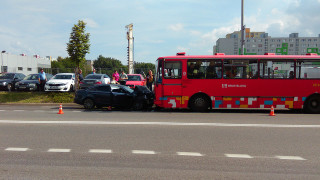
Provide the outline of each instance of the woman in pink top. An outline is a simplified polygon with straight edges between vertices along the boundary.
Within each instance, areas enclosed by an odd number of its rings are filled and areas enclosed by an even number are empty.
[[[113,76],[118,83],[119,80],[119,75],[116,69],[115,71],[112,75],[112,78]]]

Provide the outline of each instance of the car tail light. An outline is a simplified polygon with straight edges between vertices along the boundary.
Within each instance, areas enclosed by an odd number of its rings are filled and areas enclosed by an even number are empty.
[[[84,84],[81,80],[80,83],[80,84]]]
[[[99,81],[94,84],[103,84],[101,83],[103,82]]]

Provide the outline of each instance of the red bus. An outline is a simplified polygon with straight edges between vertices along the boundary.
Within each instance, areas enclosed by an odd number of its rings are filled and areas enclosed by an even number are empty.
[[[317,54],[297,55],[277,55],[270,53],[263,55],[225,55],[221,53],[210,56],[188,56],[183,53],[177,53],[177,56],[158,57],[156,64],[155,95],[155,106],[162,108],[178,108],[182,109],[189,108],[194,111],[204,111],[214,108],[271,108],[272,105],[275,108],[302,109],[308,113],[320,113],[320,58]]]

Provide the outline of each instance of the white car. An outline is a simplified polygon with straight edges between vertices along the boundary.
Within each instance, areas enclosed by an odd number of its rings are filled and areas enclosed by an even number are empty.
[[[72,91],[74,90],[75,78],[75,74],[73,73],[59,73],[54,76],[48,81],[46,82],[45,87],[45,91]]]

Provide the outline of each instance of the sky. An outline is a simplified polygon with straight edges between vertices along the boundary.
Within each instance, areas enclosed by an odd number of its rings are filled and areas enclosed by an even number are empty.
[[[224,38],[226,34],[241,30],[241,0],[108,0],[1,0],[0,10],[1,14],[0,29],[0,51],[4,50],[11,54],[24,54],[31,56],[36,54],[42,57],[49,56],[56,58],[69,56],[66,50],[72,28],[80,20],[86,21],[86,32],[90,34],[90,53],[86,55],[86,59],[95,60],[99,55],[119,59],[123,64],[127,64],[127,50],[126,25],[133,23],[134,49],[134,61],[140,62],[154,63],[158,57],[174,55],[178,52],[184,52],[188,55],[213,55],[213,47],[219,38]],[[320,33],[320,0],[244,0],[244,24],[254,32],[265,32],[274,37],[288,37],[290,33],[299,33],[299,37],[318,37]]]

